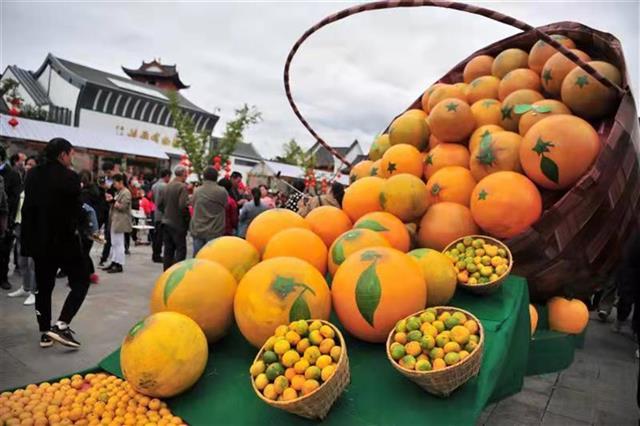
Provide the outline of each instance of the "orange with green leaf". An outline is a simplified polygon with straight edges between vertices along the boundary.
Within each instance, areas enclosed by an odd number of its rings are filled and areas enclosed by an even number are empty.
[[[521,117],[519,123],[519,134],[524,137],[530,128],[539,121],[552,115],[561,114],[566,114],[571,115],[570,109],[560,101],[549,99],[534,102],[532,105],[520,105],[516,106],[516,112],[520,113]]]
[[[474,179],[477,181],[492,173],[499,171],[514,171],[521,172],[522,170],[519,157],[522,138],[518,133],[503,131],[485,135],[482,139],[471,155],[470,164],[470,169]]]
[[[499,125],[505,130],[516,132],[518,131],[519,122],[521,115],[514,109],[521,104],[533,104],[533,103],[544,99],[540,93],[536,91],[528,89],[521,89],[513,92],[506,97],[502,103],[501,110],[501,117]]]
[[[385,238],[395,248],[403,252],[407,252],[410,247],[410,237],[408,229],[402,221],[392,214],[385,212],[372,212],[360,218],[354,225],[354,229],[368,229],[377,232]]]
[[[377,231],[365,228],[358,228],[346,232],[337,238],[331,246],[328,253],[328,268],[331,275],[335,274],[339,266],[353,253],[364,248],[371,247],[379,247],[377,246],[388,247],[391,245],[387,239]]]
[[[501,126],[490,124],[480,126],[474,131],[469,140],[469,153],[473,152],[479,145],[481,140],[488,135],[491,134],[505,130]]]

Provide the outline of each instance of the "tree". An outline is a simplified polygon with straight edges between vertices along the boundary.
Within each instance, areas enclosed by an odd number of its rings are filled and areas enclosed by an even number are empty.
[[[256,124],[262,120],[262,116],[255,106],[249,107],[246,103],[240,108],[235,110],[235,118],[226,123],[225,130],[222,136],[214,145],[210,158],[218,156],[221,158],[221,162],[224,164],[231,155],[239,142],[243,142],[243,132],[251,125]]]
[[[313,169],[315,166],[315,156],[306,152],[300,146],[295,139],[291,138],[288,142],[283,145],[283,155],[275,157],[275,160],[281,162],[298,166],[306,170],[310,168]]]
[[[209,138],[207,134],[195,132],[195,124],[192,119],[181,110],[179,104],[177,96],[173,91],[168,94],[169,100],[169,108],[173,121],[173,127],[177,130],[176,141],[178,146],[184,150],[190,161],[193,169],[193,172],[197,174],[199,179],[202,179],[202,174],[208,162],[208,140]]]

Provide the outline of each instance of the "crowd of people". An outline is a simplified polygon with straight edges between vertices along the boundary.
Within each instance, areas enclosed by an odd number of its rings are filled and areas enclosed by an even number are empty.
[[[333,183],[326,194],[317,194],[305,188],[304,181],[281,182],[289,188],[286,192],[271,191],[265,184],[249,188],[243,183],[241,174],[235,171],[227,177],[219,178],[218,170],[212,166],[206,168],[199,183],[187,183],[189,171],[182,166],[160,171],[159,175],[123,173],[118,164],[104,161],[97,176],[88,170],[72,171],[73,146],[66,139],[54,138],[48,144],[40,157],[29,157],[19,152],[8,158],[6,150],[0,146],[0,287],[8,291],[7,296],[23,301],[24,306],[35,305],[37,320],[41,334],[40,345],[45,348],[57,342],[76,349],[80,345],[69,325],[81,306],[91,284],[100,281],[90,254],[95,242],[102,244],[97,265],[107,274],[123,273],[131,244],[148,243],[152,248],[151,262],[162,263],[165,270],[187,257],[187,237],[191,234],[194,255],[211,240],[224,235],[244,237],[251,222],[263,211],[275,208],[287,208],[305,216],[314,208],[325,205],[340,207],[345,190],[340,183]],[[52,324],[51,299],[57,278],[66,278],[70,289],[57,321]],[[13,285],[8,281],[12,255],[14,263],[12,280],[20,276],[21,282]],[[147,241],[143,241],[138,229],[148,229]],[[134,225],[134,218],[143,218],[144,227]]]

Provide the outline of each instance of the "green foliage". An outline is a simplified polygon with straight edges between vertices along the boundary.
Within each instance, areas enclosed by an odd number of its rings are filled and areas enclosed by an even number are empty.
[[[176,93],[168,92],[170,113],[173,119],[173,126],[177,131],[176,140],[177,146],[184,150],[192,164],[193,172],[197,174],[200,180],[204,169],[208,163],[208,135],[195,132],[195,123],[191,118],[180,109],[178,99]]]
[[[306,152],[297,142],[297,141],[293,138],[283,145],[283,155],[275,157],[275,159],[273,160],[285,163],[298,166],[306,170],[315,168],[315,156]]]
[[[217,156],[221,157],[221,162],[224,164],[233,152],[237,144],[243,141],[243,132],[251,125],[256,124],[262,120],[262,115],[255,106],[249,107],[246,103],[240,108],[235,110],[235,118],[227,122],[223,135],[214,145],[210,158]]]

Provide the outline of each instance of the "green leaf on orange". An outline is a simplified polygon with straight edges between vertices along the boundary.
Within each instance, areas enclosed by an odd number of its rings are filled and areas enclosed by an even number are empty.
[[[296,321],[302,319],[311,319],[310,309],[306,301],[303,296],[305,292],[304,289],[298,296],[295,300],[290,309],[289,316],[289,322]]]
[[[540,163],[540,167],[543,173],[547,178],[555,183],[559,183],[559,169],[556,163],[550,158],[546,156],[542,155]]]
[[[136,323],[130,330],[128,334],[128,336],[133,337],[144,327],[145,319],[143,319]]]
[[[331,253],[334,264],[339,265],[343,263],[345,259],[344,248],[342,241],[337,241],[332,250]]]
[[[382,255],[372,250],[368,250],[361,254],[361,261],[374,261],[381,258],[383,256]]]
[[[385,196],[384,192],[381,192],[379,196],[379,201],[382,208],[384,209],[386,204],[386,194]]]
[[[379,279],[376,273],[376,261],[373,261],[362,273],[358,279],[355,291],[356,303],[359,311],[365,320],[373,327],[374,325],[374,316],[377,308],[380,302],[381,294],[381,287]]]
[[[533,111],[537,113],[548,113],[552,111],[552,109],[550,106],[546,105],[535,105],[533,106],[532,107]]]
[[[369,229],[378,232],[388,231],[389,229],[385,227],[378,222],[374,220],[370,219],[368,219],[358,223],[355,227],[356,228],[360,228]]]
[[[532,110],[533,106],[529,104],[519,104],[514,107],[513,110],[516,114],[523,114],[531,110]]]
[[[166,307],[170,296],[180,283],[183,279],[187,272],[192,269],[195,265],[196,261],[195,259],[189,259],[182,262],[180,266],[174,271],[168,277],[165,285],[163,295],[163,300]]]
[[[283,299],[294,290],[296,284],[294,279],[290,277],[285,277],[278,275],[274,280],[271,285],[271,289],[282,299]]]

